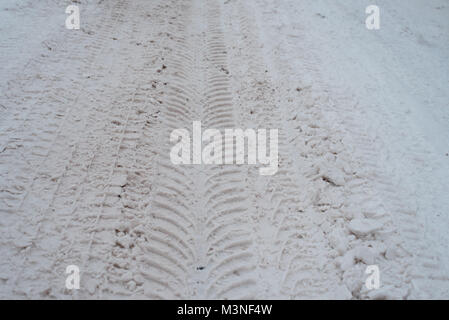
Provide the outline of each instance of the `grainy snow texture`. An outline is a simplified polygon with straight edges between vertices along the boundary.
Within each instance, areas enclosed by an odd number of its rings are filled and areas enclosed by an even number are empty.
[[[47,0],[4,0],[0,5],[0,298],[43,299],[182,299],[402,299],[449,298],[449,4],[447,0],[370,1],[292,0],[83,0],[74,2],[81,10],[81,30],[65,29],[65,9],[71,1]],[[259,165],[174,165],[170,160],[170,131],[179,128],[191,129],[193,121],[201,121],[204,128],[279,128],[279,171],[273,176],[259,176]],[[380,6],[380,30],[365,29],[365,8],[372,3]],[[65,288],[67,265],[78,265],[82,274],[79,291]],[[365,285],[367,265],[379,266],[381,287],[370,291]]]

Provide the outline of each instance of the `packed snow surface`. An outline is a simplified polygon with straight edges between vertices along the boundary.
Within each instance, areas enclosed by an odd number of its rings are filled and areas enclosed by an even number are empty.
[[[0,5],[0,298],[22,299],[143,299],[449,299],[449,2],[445,0],[372,1],[364,0],[151,0],[79,0],[3,0]],[[193,121],[200,121],[205,128],[279,129],[279,168],[275,175],[259,175],[260,165],[174,165],[170,160],[170,133],[177,128],[191,129]],[[65,29],[66,8],[70,3],[80,7],[80,30]],[[374,4],[380,8],[380,30],[367,30],[365,7]],[[80,269],[80,290],[66,288],[66,268],[72,264]],[[367,266],[379,267],[380,288],[366,286]]]

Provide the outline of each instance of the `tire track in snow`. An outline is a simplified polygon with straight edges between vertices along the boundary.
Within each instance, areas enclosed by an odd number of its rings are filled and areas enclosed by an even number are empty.
[[[320,48],[313,48],[309,41],[300,46],[297,39],[307,39],[294,23],[294,14],[290,17],[284,13],[279,13],[289,18],[282,25],[276,21],[270,21],[272,5],[277,6],[276,2],[263,1],[257,5],[267,9],[259,18],[259,26],[272,24],[273,33],[267,36],[269,41],[279,37],[279,41],[267,47],[266,52],[274,56],[275,67],[279,73],[292,76],[278,77],[279,89],[279,100],[286,106],[287,114],[291,113],[289,137],[299,151],[295,158],[304,160],[304,173],[315,180],[325,178],[329,181],[340,181],[337,188],[320,188],[322,195],[316,198],[316,204],[325,209],[327,215],[332,217],[333,231],[325,223],[322,227],[330,244],[337,254],[331,252],[343,284],[347,287],[354,298],[404,298],[413,297],[419,286],[417,282],[437,284],[441,288],[448,288],[444,283],[445,278],[437,258],[428,253],[424,254],[428,259],[421,259],[416,247],[412,249],[415,244],[424,242],[420,236],[415,210],[412,205],[403,200],[411,197],[404,197],[388,172],[383,167],[378,155],[384,153],[385,146],[378,145],[378,137],[369,135],[366,128],[362,127],[357,104],[347,96],[336,96],[332,89],[333,84],[324,85],[316,67],[320,62],[313,55]],[[362,284],[364,266],[376,263],[381,269],[382,289],[369,292]],[[338,198],[343,205],[335,213],[326,208]],[[314,161],[313,171],[308,168],[310,155],[315,155],[321,158]],[[284,34],[284,26],[295,26],[288,33]],[[297,82],[299,95],[289,84]],[[429,267],[427,272],[419,268],[424,263]],[[293,103],[299,101],[302,105],[298,114],[298,106]],[[430,295],[430,290],[426,289],[420,293]],[[274,47],[278,51],[274,54],[269,53]],[[296,30],[295,38],[290,39],[291,34]],[[409,258],[416,254],[415,263]],[[420,155],[415,153],[416,159],[421,159]],[[305,60],[296,63],[291,60]],[[303,74],[305,79],[297,79]],[[331,98],[329,92],[334,94]]]
[[[69,149],[70,143],[76,143],[77,130],[81,130],[80,124],[80,116],[86,107],[83,103],[77,103],[82,92],[86,93],[86,82],[77,81],[72,91],[66,92],[57,87],[49,92],[45,90],[39,91],[30,91],[28,98],[42,100],[39,104],[29,109],[33,117],[26,116],[24,120],[14,131],[18,136],[9,139],[5,145],[5,149],[10,142],[15,141],[15,146],[7,149],[1,156],[5,186],[1,189],[5,197],[1,198],[4,204],[2,211],[16,216],[16,218],[22,217],[23,205],[42,176],[46,178],[51,177],[54,167],[49,170],[44,168],[48,163],[49,158],[57,154],[61,159],[61,154],[70,154]],[[100,50],[106,43],[106,29],[103,34],[98,37],[99,45],[95,48],[87,49],[87,63],[77,66],[84,72],[90,70],[101,52]],[[45,101],[51,101],[51,105],[57,110],[45,107],[37,108]],[[104,28],[112,28],[111,21],[107,24],[108,14],[104,18]],[[29,219],[30,214],[36,211],[36,207],[28,211],[24,218]],[[71,56],[81,56],[82,52],[70,52]],[[34,197],[31,202],[39,203],[40,197]],[[15,164],[9,173],[8,166],[11,162]],[[29,127],[24,124],[28,122],[32,123]],[[61,59],[56,63],[67,60]],[[31,87],[32,83],[26,84]],[[82,38],[87,37],[82,34]],[[44,74],[44,79],[48,80]]]
[[[156,155],[154,159],[155,172],[152,182],[152,187],[149,204],[144,212],[145,218],[140,226],[133,230],[139,234],[141,239],[138,243],[140,267],[136,268],[135,273],[140,280],[142,289],[140,293],[147,298],[162,299],[185,298],[191,296],[190,280],[196,255],[194,238],[195,220],[192,205],[195,194],[190,167],[173,165],[170,160],[169,156],[171,144],[169,140],[171,130],[179,128],[187,128],[191,126],[192,120],[191,114],[196,104],[198,94],[195,87],[197,82],[191,41],[189,37],[191,8],[189,2],[168,1],[164,6],[166,21],[164,31],[159,33],[160,38],[165,39],[162,45],[164,51],[160,70],[160,83],[165,88],[164,95],[160,97],[161,105],[161,111],[159,117],[161,124],[160,134],[157,143]]]
[[[356,157],[362,163],[366,164],[367,168],[362,174],[366,175],[371,174],[372,178],[368,182],[372,189],[378,190],[377,196],[380,200],[376,204],[372,198],[365,195],[360,197],[366,203],[370,205],[371,215],[377,216],[388,215],[388,221],[391,225],[391,233],[402,236],[399,240],[391,238],[391,242],[397,244],[400,249],[389,252],[388,258],[397,260],[401,264],[404,281],[407,285],[407,291],[400,297],[414,299],[428,299],[447,296],[449,288],[449,275],[444,263],[434,250],[434,246],[429,246],[429,241],[425,233],[426,227],[418,214],[419,206],[415,203],[405,200],[413,197],[406,193],[411,191],[400,188],[404,181],[396,174],[387,170],[382,161],[377,161],[379,154],[378,150],[385,148],[370,132],[357,121],[355,117],[349,117],[345,120],[350,124],[350,133],[356,148],[364,152]],[[422,153],[424,142],[419,140],[414,142],[415,147],[408,150],[406,156],[410,157],[410,161],[420,161],[428,155]],[[395,121],[395,129],[405,133],[414,130],[409,128],[406,120],[402,118]],[[394,282],[399,274],[387,271],[389,281]],[[380,293],[378,297],[395,297],[394,293],[390,294],[386,291]],[[347,110],[348,115],[355,111]],[[411,188],[416,195],[416,189]],[[390,117],[385,115],[384,120]],[[425,163],[431,163],[430,159]],[[363,202],[358,204],[362,206]]]
[[[252,175],[250,185],[254,185],[251,191],[253,207],[255,208],[253,231],[256,236],[257,261],[260,277],[258,284],[259,288],[259,298],[267,298],[278,297],[300,299],[341,297],[339,293],[348,296],[348,291],[342,285],[331,259],[332,252],[326,232],[322,227],[326,211],[332,212],[340,208],[341,203],[327,199],[320,199],[320,188],[329,188],[320,175],[306,175],[298,169],[301,160],[297,156],[292,146],[292,138],[298,135],[291,130],[288,124],[290,114],[285,112],[278,94],[280,87],[274,86],[270,71],[275,71],[267,66],[253,15],[241,1],[233,6],[227,7],[227,26],[231,29],[228,33],[229,48],[236,44],[232,53],[234,61],[231,67],[234,73],[234,91],[239,98],[239,118],[255,127],[264,128],[279,128],[279,170],[274,176],[264,177]],[[312,154],[310,162],[319,163],[320,159]],[[309,122],[312,131],[315,124]]]
[[[148,204],[146,198],[149,192],[148,179],[152,173],[151,160],[154,155],[152,140],[147,139],[157,136],[156,106],[158,102],[152,97],[158,94],[149,80],[154,72],[155,66],[159,59],[156,50],[149,40],[151,34],[145,33],[141,25],[153,10],[153,7],[145,7],[140,3],[135,3],[129,11],[127,21],[132,21],[130,30],[122,36],[130,39],[131,45],[142,46],[142,53],[135,54],[126,52],[122,53],[124,60],[133,62],[127,68],[121,71],[124,73],[122,82],[127,84],[119,88],[123,91],[115,102],[115,106],[107,118],[105,130],[115,143],[104,149],[98,144],[97,148],[101,153],[105,153],[106,157],[96,156],[91,164],[89,175],[92,182],[102,181],[99,185],[89,186],[89,180],[84,182],[88,190],[82,190],[88,199],[78,211],[81,215],[74,223],[74,228],[81,228],[82,234],[87,236],[87,244],[83,238],[76,248],[76,237],[71,240],[80,268],[84,270],[84,280],[82,284],[88,291],[81,291],[81,297],[95,296],[100,298],[105,296],[123,298],[133,294],[139,280],[134,281],[129,269],[135,262],[135,254],[129,255],[129,250],[134,251],[135,244],[128,239],[131,226],[140,224],[138,219],[144,219],[138,212]],[[134,15],[132,20],[130,18],[133,12],[139,12],[139,22]],[[89,198],[91,192],[94,196]]]
[[[8,86],[3,95],[8,99],[8,109],[17,108],[20,112],[9,112],[9,116],[14,118],[7,118],[8,114],[2,121],[6,126],[9,121],[15,125],[4,130],[0,149],[2,153],[12,143],[24,138],[18,134],[23,134],[24,129],[32,131],[27,125],[37,126],[30,139],[44,137],[55,132],[47,132],[48,126],[53,127],[58,126],[50,121],[58,122],[62,114],[67,115],[74,107],[81,93],[87,90],[86,81],[82,82],[77,79],[71,79],[74,73],[80,78],[89,72],[100,54],[108,38],[105,33],[102,37],[95,36],[96,46],[91,46],[93,32],[82,29],[78,31],[66,31],[61,33],[59,29],[57,35],[51,35],[49,40],[45,40],[42,45],[47,50],[28,61],[14,79],[8,81]],[[110,20],[114,8],[110,6],[100,20],[96,21],[89,15],[84,24],[92,27],[94,23],[101,28],[107,27],[111,28]],[[53,108],[61,108],[56,112],[45,107],[51,101]],[[60,82],[69,80],[72,84],[64,88]],[[56,119],[47,119],[49,115],[56,116]],[[65,69],[57,66],[63,63],[66,65]],[[59,69],[58,73],[50,75],[55,69]],[[50,124],[42,123],[43,119],[48,120]],[[36,147],[46,150],[49,146]],[[45,142],[52,141],[50,136]],[[19,119],[20,124],[16,125]]]
[[[373,161],[372,139],[351,119],[342,120],[356,141],[350,141],[332,125],[335,113],[342,112],[323,97],[314,96],[324,88],[310,88],[299,79],[300,91],[291,87],[296,80],[289,76],[289,65],[284,61],[269,61],[260,36],[254,11],[244,2],[172,1],[117,1],[110,4],[112,12],[102,15],[104,26],[97,30],[91,42],[84,35],[88,50],[77,46],[75,87],[59,98],[55,92],[27,91],[27,99],[34,101],[52,100],[58,107],[56,111],[30,109],[17,131],[9,132],[1,162],[19,161],[0,198],[7,203],[2,212],[16,227],[2,224],[2,250],[7,258],[2,261],[2,274],[21,265],[15,280],[1,275],[2,296],[58,298],[210,298],[214,299],[267,298],[359,298],[414,297],[416,291],[431,293],[431,285],[445,286],[447,279],[441,272],[441,261],[422,246],[402,246],[394,236],[398,229],[412,243],[420,242],[413,208],[404,208],[401,195],[395,195],[395,185],[382,175],[383,169]],[[203,128],[279,128],[279,169],[275,176],[259,176],[258,166],[234,165],[173,165],[170,160],[170,132],[178,128],[191,129],[193,120],[201,120]],[[364,266],[379,263],[383,279],[390,286],[401,276],[407,285],[373,293],[364,290]],[[64,289],[65,267],[69,264],[80,265],[82,274],[81,290],[74,293]],[[378,223],[375,230],[363,233],[352,225],[355,220]],[[96,82],[81,83],[83,72],[94,73]],[[58,80],[47,77],[51,70],[43,71],[44,82],[52,88]],[[348,151],[351,146],[370,159],[352,157]],[[115,27],[118,46],[107,40]],[[305,62],[305,72],[315,74],[314,66]],[[56,66],[66,54],[51,56]],[[25,140],[24,155],[19,159],[20,146]],[[106,59],[106,63],[97,66],[98,58]],[[409,262],[416,249],[415,265]],[[62,50],[57,41],[48,44]],[[389,212],[402,212],[393,218]],[[28,147],[37,141],[39,148]],[[24,79],[24,87],[33,80]],[[35,121],[49,116],[48,121]]]
[[[230,299],[255,298],[257,290],[257,280],[256,263],[253,252],[254,245],[249,218],[251,214],[248,189],[246,178],[245,166],[231,165],[215,165],[204,168],[204,194],[201,199],[204,203],[205,213],[202,221],[204,230],[206,268],[207,276],[205,291],[205,297],[216,299]],[[228,55],[222,22],[221,5],[216,1],[207,1],[202,16],[207,17],[205,24],[207,30],[205,42],[205,61],[206,65],[205,76],[204,107],[202,111],[202,121],[205,128],[220,129],[223,135],[225,128],[240,128],[235,118],[234,102],[232,98],[231,83],[229,76]]]
[[[50,246],[50,250],[55,249],[55,245],[61,245],[59,241],[52,242],[54,235],[50,236],[44,232],[61,232],[57,230],[65,225],[67,227],[73,217],[69,217],[67,223],[60,220],[65,216],[60,213],[69,211],[69,215],[75,214],[77,207],[77,203],[81,196],[85,185],[86,179],[90,165],[94,162],[99,148],[92,153],[91,151],[94,143],[88,140],[94,138],[94,134],[102,133],[103,129],[94,123],[101,119],[105,118],[98,109],[94,108],[90,111],[95,113],[85,115],[84,121],[84,127],[83,131],[88,127],[89,129],[86,135],[78,133],[78,140],[68,154],[72,155],[67,159],[63,159],[68,161],[63,168],[63,170],[56,179],[52,179],[53,183],[44,179],[43,183],[47,182],[43,187],[39,185],[37,187],[46,190],[54,188],[50,195],[48,207],[45,210],[37,208],[40,215],[38,218],[32,217],[25,217],[25,221],[29,223],[32,230],[29,240],[25,240],[21,237],[23,241],[28,243],[23,247],[27,248],[32,243],[36,242],[37,252],[31,251],[32,254],[30,255],[29,249],[24,250],[27,258],[32,263],[41,262],[36,266],[52,272],[56,272],[53,268],[48,269],[53,262],[51,260],[42,258],[44,254],[41,250],[49,250],[46,246]],[[105,25],[104,33],[110,33],[112,25],[119,19],[123,19],[123,13],[118,12],[113,15],[117,18]],[[87,102],[91,103],[98,99],[89,97],[85,101],[81,101],[82,108],[86,108]],[[36,278],[33,274],[34,269],[30,267],[26,272],[29,278]],[[120,2],[115,9],[124,11],[125,2]],[[60,279],[65,270],[57,270],[59,273],[53,278]],[[46,216],[50,214],[61,224],[56,226],[53,220]],[[48,163],[49,168],[44,169],[49,172],[55,169],[51,167],[56,162]],[[86,169],[86,174],[82,171],[78,173],[71,171],[83,170],[86,163],[90,163]],[[42,200],[42,193],[36,194],[33,200],[37,199]],[[52,288],[59,288],[64,285],[62,280]],[[48,289],[37,288],[38,290],[42,289],[44,294],[48,294],[52,289]],[[64,202],[61,208],[57,209],[57,201]],[[64,189],[64,181],[71,184],[68,189]],[[103,104],[99,107],[104,109],[105,100],[98,100]],[[41,239],[36,239],[41,231],[44,233]],[[80,186],[81,191],[75,196],[78,191],[78,187],[73,188],[74,185]],[[48,181],[56,187],[49,188]],[[33,260],[40,254],[40,261]],[[33,212],[28,206],[28,215]],[[26,291],[33,291],[34,287],[30,287]],[[82,179],[75,184],[73,184],[77,179]],[[112,125],[104,121],[104,125]],[[114,107],[109,115],[112,116]],[[106,38],[106,34],[103,34],[102,38]],[[42,286],[49,286],[48,282]],[[68,231],[63,228],[66,235]],[[82,160],[77,164],[76,160]],[[52,215],[49,211],[55,212]],[[69,127],[70,130],[75,129]],[[92,130],[89,125],[92,125]],[[111,58],[110,63],[113,62]],[[61,145],[59,150],[61,151]],[[64,250],[60,250],[64,253]],[[74,202],[70,205],[68,204]]]
[[[167,36],[172,38],[174,45],[166,60],[167,93],[162,100],[165,107],[161,112],[161,123],[165,128],[156,162],[157,173],[148,212],[149,222],[142,228],[146,238],[143,248],[147,267],[142,276],[145,297],[157,298],[212,298],[237,296],[248,297],[255,287],[250,275],[255,265],[248,263],[252,256],[248,249],[251,244],[244,219],[246,207],[240,169],[216,166],[183,166],[173,165],[169,158],[171,144],[168,140],[171,130],[179,128],[191,128],[193,120],[201,120],[204,124],[215,128],[234,127],[232,100],[228,93],[229,82],[222,69],[226,69],[226,60],[218,6],[197,1],[192,4],[185,2],[178,10],[180,17],[169,25]],[[214,189],[231,189],[221,193]]]

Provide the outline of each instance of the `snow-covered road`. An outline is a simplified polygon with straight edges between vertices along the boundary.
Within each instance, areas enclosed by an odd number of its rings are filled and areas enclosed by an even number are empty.
[[[76,1],[81,13],[81,30],[68,30],[64,27],[66,0],[7,0],[0,5],[0,59],[2,73],[0,87],[0,298],[92,299],[97,298],[278,299],[388,299],[449,298],[449,18],[449,3],[445,0],[379,1],[381,30],[366,30],[365,9],[371,1],[223,0],[86,0]],[[204,128],[279,128],[279,169],[274,176],[259,175],[259,165],[174,165],[170,158],[170,133],[177,128],[192,128],[193,121],[201,121]],[[78,265],[81,277],[80,290],[66,289],[66,267]],[[367,266],[379,266],[380,288],[371,290],[365,286]]]

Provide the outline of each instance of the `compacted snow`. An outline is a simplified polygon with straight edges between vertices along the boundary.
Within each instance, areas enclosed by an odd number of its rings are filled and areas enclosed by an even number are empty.
[[[0,5],[0,91],[0,298],[93,299],[104,298],[199,299],[449,299],[449,46],[449,2],[445,0],[380,1],[216,0],[103,0],[59,1],[4,0]],[[261,165],[176,165],[170,161],[170,132],[181,127],[191,131],[193,121],[201,121],[203,128],[279,129],[279,167],[275,175],[259,175]],[[66,8],[70,3],[80,6],[81,29],[65,29]],[[367,30],[365,8],[372,3],[380,7],[380,30]],[[66,267],[74,264],[80,269],[80,290],[66,288]],[[380,288],[366,287],[369,267],[379,267]]]

